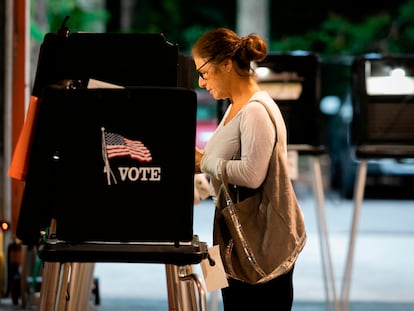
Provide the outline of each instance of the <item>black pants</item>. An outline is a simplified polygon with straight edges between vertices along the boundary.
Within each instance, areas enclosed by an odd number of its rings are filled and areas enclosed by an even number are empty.
[[[222,289],[222,294],[224,309],[224,311],[242,311],[246,310],[259,311],[263,310],[284,311],[291,311],[293,300],[293,267],[289,272],[265,283],[261,284],[253,285],[229,278],[229,287]]]

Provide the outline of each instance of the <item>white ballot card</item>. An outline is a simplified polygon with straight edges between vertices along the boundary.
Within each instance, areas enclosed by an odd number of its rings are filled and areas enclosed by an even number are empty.
[[[87,88],[91,89],[100,88],[125,88],[122,86],[110,83],[103,81],[98,80],[90,78],[88,82]]]
[[[214,265],[211,265],[208,258],[202,260],[200,264],[202,269],[203,274],[206,285],[207,291],[211,292],[228,286],[228,283],[226,275],[223,264],[220,255],[219,245],[214,246],[209,248],[208,253],[210,257],[214,262]]]

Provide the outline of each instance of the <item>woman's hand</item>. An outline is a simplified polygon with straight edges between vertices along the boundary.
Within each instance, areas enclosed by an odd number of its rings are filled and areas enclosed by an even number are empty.
[[[204,150],[200,149],[197,147],[195,147],[195,173],[201,173],[201,169],[200,166],[201,160],[204,154]]]

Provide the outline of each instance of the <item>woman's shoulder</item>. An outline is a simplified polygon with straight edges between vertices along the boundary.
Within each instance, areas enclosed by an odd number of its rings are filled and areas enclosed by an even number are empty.
[[[268,92],[264,91],[260,90],[262,91],[257,91],[252,97],[250,101],[260,102],[269,105],[274,105],[275,103],[274,99],[270,96]]]
[[[282,113],[276,101],[270,96],[268,92],[264,91],[257,91],[252,97],[250,101],[248,109],[251,114],[262,115],[271,113],[276,121],[281,124],[284,123]]]
[[[247,104],[247,109],[251,110],[255,110],[259,109],[259,111],[265,109],[264,105],[271,109],[272,110],[274,109],[276,104],[275,102],[266,91],[257,91],[251,98],[248,105]]]

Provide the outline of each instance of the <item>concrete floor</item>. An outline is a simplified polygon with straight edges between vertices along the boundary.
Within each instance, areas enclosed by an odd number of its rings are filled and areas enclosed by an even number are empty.
[[[350,311],[414,311],[414,219],[414,200],[385,200],[365,199],[362,203],[353,259],[352,280],[350,288]],[[95,307],[91,298],[91,310],[106,311],[125,311],[134,310],[151,311],[168,310],[165,270],[165,265],[151,264],[96,263],[94,272],[99,281],[100,305]],[[321,259],[320,242],[315,200],[310,189],[301,189],[297,194],[304,213],[308,236],[308,241],[296,264],[294,277],[295,295],[294,311],[328,310],[333,307],[333,303],[326,303],[326,291]],[[324,207],[326,214],[330,251],[334,273],[336,298],[340,297],[354,208],[353,200],[344,200],[333,194],[325,196]],[[194,207],[194,232],[204,241],[211,245],[211,226],[214,207],[209,199]],[[207,294],[209,310],[221,310],[220,295],[216,292]],[[0,310],[20,310],[18,306],[12,306],[7,299],[3,299]],[[197,274],[202,275],[198,265],[192,267]]]

